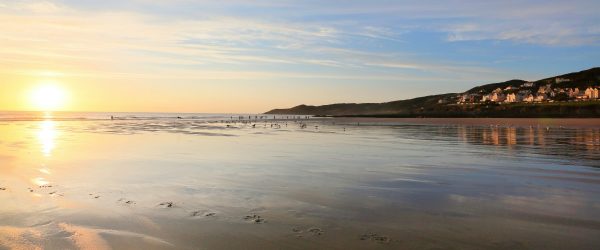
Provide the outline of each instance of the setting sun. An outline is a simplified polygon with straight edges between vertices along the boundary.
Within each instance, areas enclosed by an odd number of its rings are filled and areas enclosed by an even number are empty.
[[[63,108],[66,102],[67,95],[65,90],[56,83],[52,82],[46,82],[48,83],[43,83],[33,89],[30,94],[30,101],[33,107],[39,110],[44,111],[51,111],[58,110]]]

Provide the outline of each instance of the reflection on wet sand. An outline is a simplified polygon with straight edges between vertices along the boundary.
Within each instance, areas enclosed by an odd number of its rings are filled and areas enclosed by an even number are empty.
[[[600,228],[600,174],[597,167],[600,159],[600,130],[596,128],[551,128],[532,126],[395,125],[391,126],[356,126],[323,120],[295,122],[275,120],[258,124],[237,122],[160,120],[140,121],[46,121],[12,123],[0,127],[1,142],[0,211],[0,248],[33,249],[299,249],[598,249]],[[25,140],[21,147],[15,148],[10,145]]]
[[[579,158],[583,158],[591,160],[600,160],[600,128],[554,128],[529,126],[523,127],[501,126],[445,126],[434,129],[428,129],[426,125],[421,129],[412,129],[414,125],[408,126],[399,126],[399,128],[416,133],[415,137],[424,137],[435,135],[436,139],[444,138],[449,141],[455,135],[461,141],[476,145],[486,145],[501,146],[508,150],[516,150],[525,153],[532,153],[543,154],[551,156],[565,156],[575,160]]]
[[[501,146],[505,146],[510,149],[522,149],[522,147],[513,147],[516,146],[532,146],[537,149],[536,153],[554,155],[560,155],[572,157],[580,157],[600,160],[599,156],[600,146],[600,129],[587,128],[579,129],[554,128],[552,129],[536,127],[467,127],[470,134],[476,135],[481,134],[481,142],[471,139],[466,141],[475,144],[481,143]],[[561,150],[556,150],[558,146]]]
[[[40,122],[38,131],[37,136],[39,143],[41,146],[43,155],[47,157],[51,157],[52,151],[56,145],[55,145],[58,134],[56,127],[56,122],[51,120],[48,120]]]
[[[56,122],[52,120],[51,114],[46,114],[45,117],[46,120],[38,122],[37,131],[37,141],[41,148],[41,153],[43,157],[40,164],[41,168],[38,169],[41,176],[37,176],[31,179],[31,183],[39,187],[47,186],[51,183],[47,178],[51,173],[48,164],[49,161],[52,156],[52,152],[56,147],[56,143],[59,139],[59,132],[56,127]]]

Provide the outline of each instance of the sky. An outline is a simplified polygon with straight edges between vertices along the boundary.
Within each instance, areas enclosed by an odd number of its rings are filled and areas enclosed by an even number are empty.
[[[342,0],[266,1],[222,0],[218,1],[190,0],[105,0],[101,1],[77,0],[36,1],[0,0],[0,110],[34,110],[39,108],[31,94],[44,85],[59,86],[62,102],[54,109],[72,111],[120,111],[159,112],[254,113],[304,104],[315,105],[356,102],[383,102],[451,92],[462,92],[474,86],[513,79],[533,80],[600,66],[600,1],[426,1]]]

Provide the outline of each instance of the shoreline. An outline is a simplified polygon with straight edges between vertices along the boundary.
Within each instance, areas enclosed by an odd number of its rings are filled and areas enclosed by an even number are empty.
[[[475,125],[484,126],[488,125],[511,126],[535,126],[558,127],[574,127],[585,128],[600,127],[600,118],[389,118],[367,117],[333,117],[336,122],[361,123],[368,125],[391,125],[410,124],[433,125]]]

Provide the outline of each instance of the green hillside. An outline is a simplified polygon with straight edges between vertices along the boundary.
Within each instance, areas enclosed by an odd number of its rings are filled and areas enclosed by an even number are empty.
[[[501,104],[495,103],[477,103],[466,105],[456,105],[456,100],[460,94],[456,93],[434,95],[382,103],[342,103],[318,106],[302,105],[286,109],[275,109],[265,113],[270,114],[286,114],[332,116],[369,116],[392,117],[600,117],[600,100],[591,100],[583,102],[562,102]],[[584,91],[587,87],[600,85],[600,67],[586,70],[547,78],[535,81],[531,87],[521,87],[521,89],[528,89],[534,92],[541,86],[545,86],[549,84],[554,88],[578,88]],[[463,94],[489,93],[498,88],[504,89],[510,86],[519,87],[528,81],[515,79],[504,82],[488,84],[474,87]],[[561,82],[560,78],[569,80]]]

